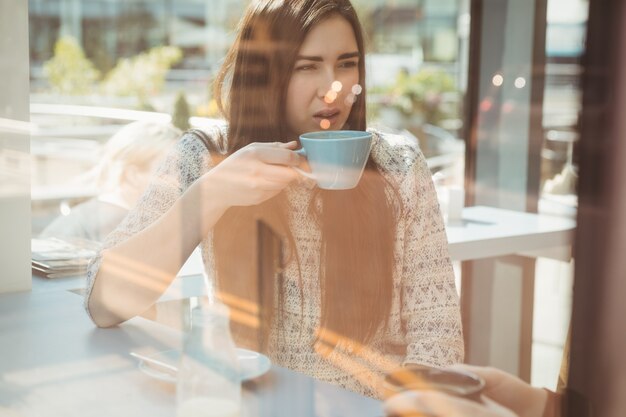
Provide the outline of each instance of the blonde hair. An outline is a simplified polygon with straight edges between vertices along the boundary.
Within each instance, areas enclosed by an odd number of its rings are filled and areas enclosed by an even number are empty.
[[[180,130],[169,123],[149,121],[135,121],[124,126],[107,141],[102,150],[102,158],[94,170],[95,185],[100,188],[112,184],[118,184],[125,169],[130,166],[135,166],[141,170],[148,170],[155,161],[162,157],[165,152],[182,134]]]

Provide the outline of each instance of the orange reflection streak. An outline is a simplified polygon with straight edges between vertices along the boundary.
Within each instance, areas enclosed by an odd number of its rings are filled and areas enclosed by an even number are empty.
[[[259,305],[256,303],[223,291],[218,291],[216,294],[221,301],[229,307],[230,311],[230,320],[239,324],[250,327],[257,330],[260,326],[259,311],[260,313]]]
[[[335,366],[350,374],[362,385],[371,389],[379,394],[379,397],[382,393],[380,384],[372,374],[376,371],[368,368],[364,365],[359,363],[348,355],[341,353],[339,358],[331,354],[337,350],[332,346],[318,341],[314,346],[315,351]]]
[[[171,274],[149,265],[125,256],[112,253],[106,253],[107,262],[103,263],[103,267],[107,272],[129,281],[131,284],[151,290],[160,292],[164,285],[168,285],[171,280]]]
[[[229,305],[230,309],[230,320],[237,323],[250,327],[257,330],[260,326],[260,321],[258,316],[245,312],[243,312],[235,307]]]
[[[347,346],[351,347],[353,351],[353,355],[373,364],[381,364],[377,366],[377,371],[388,372],[399,366],[397,363],[388,359],[383,355],[373,350],[367,346],[347,337],[341,335],[333,331],[326,328],[320,328],[318,331],[317,336],[319,340],[328,345],[342,347]]]
[[[259,314],[259,308],[258,304],[240,297],[222,291],[218,291],[217,294],[218,298],[226,304],[247,312],[253,314]]]
[[[378,373],[386,374],[398,368],[400,364],[387,358],[387,357],[356,341],[326,328],[320,328],[317,333],[318,341],[315,345],[316,352],[331,362],[337,367],[353,375],[359,382],[368,387],[383,395],[381,384],[382,380],[377,382],[373,374]],[[407,375],[406,383],[413,382],[416,378],[411,378]],[[356,360],[360,360],[368,365],[361,364]],[[402,382],[404,382],[404,375],[402,375]],[[337,351],[336,347],[342,349]],[[345,351],[347,347],[350,351]]]

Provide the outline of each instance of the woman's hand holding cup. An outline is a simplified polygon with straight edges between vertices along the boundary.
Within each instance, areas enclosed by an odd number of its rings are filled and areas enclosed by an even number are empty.
[[[298,166],[301,162],[301,157],[293,151],[298,145],[296,141],[285,143],[252,143],[240,149],[219,163],[201,178],[204,193],[208,198],[215,199],[223,210],[233,206],[249,206],[259,204],[275,196],[292,182],[299,179],[299,175],[292,167]]]

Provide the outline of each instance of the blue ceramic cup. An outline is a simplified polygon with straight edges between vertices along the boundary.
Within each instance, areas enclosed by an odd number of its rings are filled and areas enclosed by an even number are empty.
[[[306,157],[312,172],[308,173],[299,169],[297,171],[307,177],[315,180],[320,188],[331,190],[344,190],[356,187],[361,177],[371,149],[372,134],[364,131],[355,131],[344,130],[340,131],[324,131],[305,133],[300,136],[301,149],[295,152]]]

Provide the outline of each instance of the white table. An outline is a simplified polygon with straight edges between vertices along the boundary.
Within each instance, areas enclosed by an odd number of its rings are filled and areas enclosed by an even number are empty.
[[[173,417],[175,413],[175,385],[147,377],[137,367],[137,361],[128,353],[147,349],[166,350],[180,345],[180,339],[172,336],[172,331],[157,323],[138,317],[112,329],[98,329],[89,320],[82,307],[82,297],[68,290],[84,285],[80,279],[48,280],[33,276],[33,291],[0,295],[0,417],[134,417],[138,416]],[[380,402],[359,395],[278,366],[273,366],[268,373],[254,381],[245,385],[243,417],[275,417],[310,416],[325,417],[353,415],[375,417],[382,415]]]
[[[483,365],[494,365],[527,379],[530,375],[532,344],[532,328],[534,304],[534,274],[519,279],[519,268],[507,269],[501,259],[487,266],[481,264],[477,273],[472,264],[473,279],[462,284],[463,294],[464,331],[469,338],[466,353],[466,360]],[[446,224],[450,255],[453,261],[473,261],[515,255],[550,258],[565,261],[571,260],[571,248],[576,224],[573,219],[548,215],[519,212],[484,206],[463,208],[462,221]]]
[[[546,257],[563,260],[568,260],[571,253],[570,249],[576,224],[573,219],[546,215],[520,212],[483,206],[464,207],[461,221],[455,222],[449,222],[446,226],[450,256],[453,261],[465,261],[517,254],[538,257]]]
[[[82,298],[69,291],[84,286],[83,279],[66,279],[48,280],[33,276],[33,291],[0,295],[0,415],[27,417],[45,416],[84,417],[149,415],[156,417],[173,416],[174,388],[170,385],[149,379],[139,371],[135,360],[128,355],[130,351],[148,348],[165,349],[171,346],[172,341],[164,338],[152,322],[139,318],[114,329],[96,329],[82,309]],[[571,220],[484,207],[470,207],[463,210],[463,223],[447,225],[451,256],[455,260],[478,259],[518,253],[550,253],[553,248],[570,245],[575,223]],[[269,375],[246,393],[246,401],[253,405],[255,416],[321,416],[344,415],[381,416],[380,403],[278,367],[273,367]],[[195,265],[192,258],[181,273],[186,279],[177,279],[162,299],[174,299],[201,293],[203,289],[202,266],[197,251]],[[348,412],[341,407],[348,407],[353,412]]]
[[[474,260],[516,254],[535,257],[544,257],[568,261],[571,255],[571,245],[576,224],[574,220],[568,218],[521,212],[483,206],[464,207],[461,221],[449,222],[445,225],[449,246],[449,251],[452,261],[461,261]],[[203,265],[199,249],[196,249],[182,268],[180,275],[194,275],[203,273]]]

